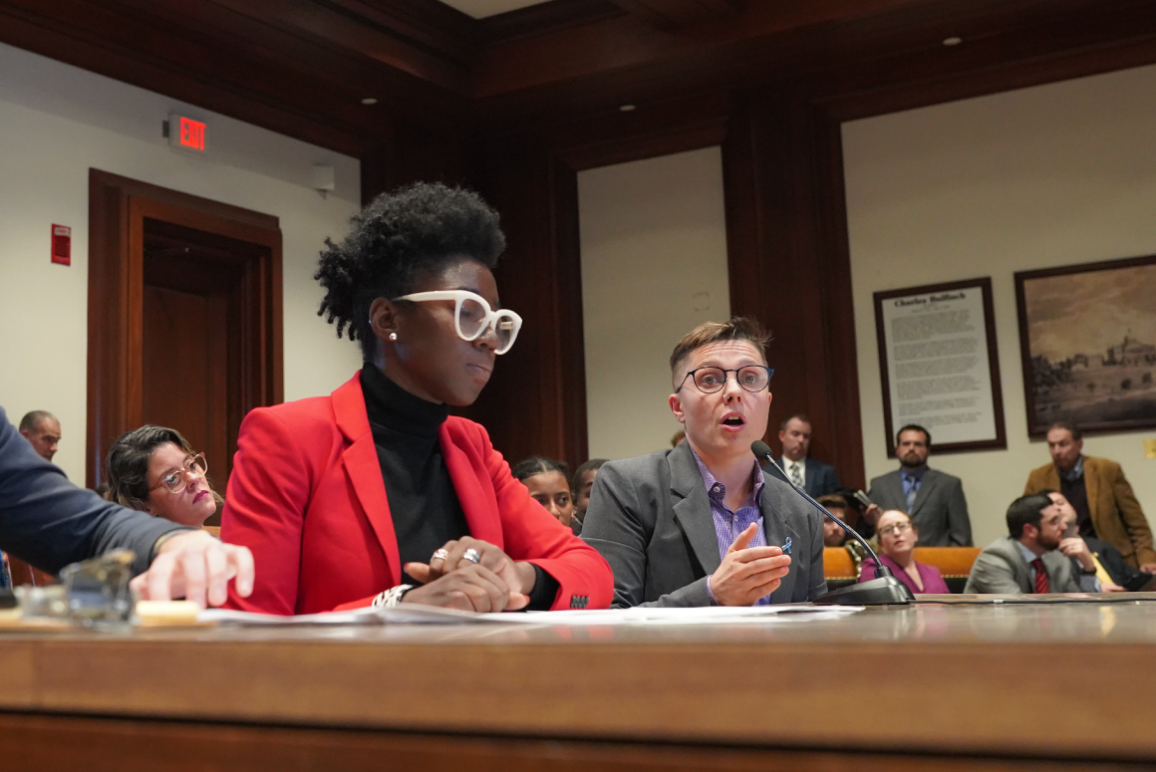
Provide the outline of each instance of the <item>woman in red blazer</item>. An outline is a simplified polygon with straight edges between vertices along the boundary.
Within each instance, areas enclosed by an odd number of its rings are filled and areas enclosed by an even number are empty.
[[[243,421],[223,513],[221,539],[250,548],[256,564],[256,582],[250,597],[230,596],[232,608],[278,614],[301,614],[376,604],[418,603],[479,611],[608,607],[613,593],[613,576],[605,560],[552,517],[514,477],[480,424],[448,414],[450,406],[471,405],[488,380],[496,357],[512,346],[522,320],[500,307],[492,269],[505,245],[496,214],[475,193],[420,183],[376,200],[354,219],[352,233],[339,245],[328,242],[316,276],[327,291],[320,310],[362,344],[365,368],[330,395],[254,410]]]

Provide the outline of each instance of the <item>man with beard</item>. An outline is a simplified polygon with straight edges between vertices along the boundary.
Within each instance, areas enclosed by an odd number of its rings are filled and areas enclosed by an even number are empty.
[[[868,524],[872,527],[882,511],[896,509],[907,512],[920,535],[920,546],[972,546],[972,537],[967,505],[959,478],[929,468],[927,464],[931,443],[930,433],[923,427],[913,424],[902,427],[897,434],[896,454],[901,464],[900,469],[872,479],[867,496],[877,507],[864,514]]]
[[[1084,541],[1078,537],[1065,537],[1067,525],[1064,509],[1045,494],[1032,494],[1021,497],[1012,503],[1006,514],[1009,535],[998,539],[981,552],[973,565],[964,594],[1027,594],[1100,592],[1102,588],[1096,576],[1095,563]]]

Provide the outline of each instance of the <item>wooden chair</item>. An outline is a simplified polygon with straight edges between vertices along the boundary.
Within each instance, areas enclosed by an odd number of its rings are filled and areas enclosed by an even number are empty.
[[[28,585],[35,586],[44,586],[57,583],[56,577],[46,572],[42,571],[19,559],[9,555],[8,559],[12,580],[13,587]]]
[[[933,566],[939,570],[952,593],[962,593],[965,586],[973,564],[981,551],[979,547],[914,547],[914,558],[918,562]]]

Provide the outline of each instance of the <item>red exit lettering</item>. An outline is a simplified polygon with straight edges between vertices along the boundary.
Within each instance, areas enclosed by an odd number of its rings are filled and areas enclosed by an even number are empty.
[[[180,144],[185,147],[200,151],[205,151],[205,135],[206,123],[195,121],[181,116],[180,121]]]

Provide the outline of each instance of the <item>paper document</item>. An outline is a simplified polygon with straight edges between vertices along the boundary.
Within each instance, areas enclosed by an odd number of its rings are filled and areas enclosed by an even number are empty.
[[[791,605],[744,607],[656,608],[645,607],[611,610],[582,610],[515,613],[476,613],[415,604],[406,604],[393,608],[364,608],[351,611],[292,616],[283,616],[216,609],[202,610],[197,621],[246,626],[296,625],[453,624],[494,623],[508,625],[647,625],[760,624],[793,623],[835,619],[861,611],[863,607]]]

